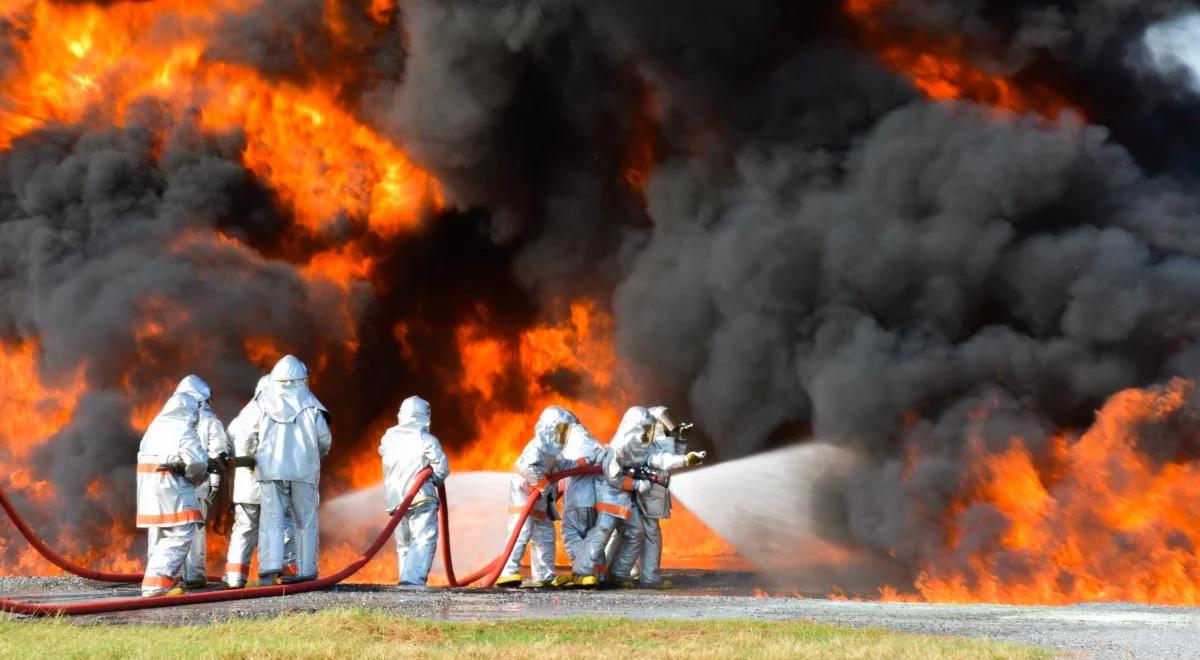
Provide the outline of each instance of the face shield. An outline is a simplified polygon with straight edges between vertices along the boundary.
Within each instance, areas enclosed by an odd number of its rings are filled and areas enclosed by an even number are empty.
[[[681,440],[686,440],[687,433],[694,426],[690,423],[684,422],[680,423],[666,407],[659,406],[650,409],[651,414],[655,417],[655,434],[671,437]]]
[[[648,445],[652,443],[653,439],[653,432],[654,428],[653,425],[648,423],[641,426],[641,433],[639,436],[640,443],[644,445]]]
[[[678,422],[667,408],[664,407],[660,408],[652,409],[658,424],[662,429],[665,435],[671,435],[675,433],[680,426]]]

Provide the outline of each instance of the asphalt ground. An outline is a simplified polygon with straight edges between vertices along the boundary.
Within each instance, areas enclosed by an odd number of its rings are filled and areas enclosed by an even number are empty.
[[[585,616],[615,616],[636,619],[705,619],[812,620],[847,626],[874,627],[917,633],[990,638],[1040,646],[1084,657],[1109,658],[1200,658],[1200,608],[1152,606],[1122,603],[1100,603],[1065,606],[956,605],[833,600],[798,596],[769,596],[743,586],[745,581],[699,571],[672,575],[680,586],[668,592],[641,590],[498,590],[433,588],[417,590],[386,586],[345,584],[329,591],[273,598],[80,617],[71,620],[81,625],[200,623],[247,617],[264,617],[291,612],[309,612],[332,607],[364,607],[413,618],[448,621],[504,620]],[[108,585],[75,578],[45,577],[0,577],[0,598],[60,602],[137,596],[137,585]]]

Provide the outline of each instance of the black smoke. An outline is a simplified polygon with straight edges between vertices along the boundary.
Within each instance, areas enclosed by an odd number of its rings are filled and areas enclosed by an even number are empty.
[[[853,448],[869,459],[851,481],[826,486],[839,502],[827,523],[831,536],[918,565],[944,549],[941,515],[968,474],[967,436],[998,450],[1019,435],[1036,454],[1058,428],[1086,428],[1095,409],[1117,390],[1200,375],[1199,319],[1191,303],[1200,292],[1195,174],[1197,96],[1148,64],[1141,38],[1146,27],[1187,10],[1185,2],[975,2],[898,0],[878,12],[879,29],[916,40],[961,43],[962,57],[1017,84],[1051,88],[1079,111],[1052,117],[1012,115],[972,104],[929,102],[872,53],[871,34],[836,2],[595,2],[423,0],[404,1],[380,23],[362,4],[288,1],[222,16],[205,53],[206,61],[247,65],[269,80],[301,86],[339,79],[339,104],[397,144],[443,183],[451,208],[413,234],[386,240],[354,221],[340,235],[298,240],[289,209],[239,161],[245,134],[206,134],[190,116],[145,102],[119,126],[47,124],[0,154],[0,336],[39,338],[48,376],[85,364],[90,389],[70,425],[34,456],[40,473],[63,484],[59,497],[81,499],[90,477],[107,473],[129,502],[135,434],[128,426],[125,387],[162,388],[165,376],[198,372],[216,386],[218,411],[228,419],[260,373],[245,357],[245,338],[272,336],[303,359],[326,355],[315,389],[335,413],[335,463],[376,441],[367,433],[412,391],[433,400],[439,435],[452,446],[468,435],[471,403],[450,388],[461,368],[452,328],[468,319],[509,337],[544,319],[562,300],[586,295],[612,306],[619,355],[635,369],[645,402],[665,402],[698,422],[700,445],[729,460],[807,435]],[[297,270],[313,250],[354,239],[380,264],[371,280],[346,291],[305,282]],[[643,191],[626,179],[631,135],[649,106],[657,161]],[[0,24],[0,76],[13,65],[23,31]],[[173,318],[170,334],[145,349],[135,329],[157,315]],[[217,228],[233,242],[188,241],[180,237]],[[60,523],[85,525],[93,508],[81,507]],[[573,394],[579,377],[566,373],[553,381]],[[980,520],[980,535],[993,534],[1001,523]],[[523,390],[515,380],[509,397],[519,407]]]

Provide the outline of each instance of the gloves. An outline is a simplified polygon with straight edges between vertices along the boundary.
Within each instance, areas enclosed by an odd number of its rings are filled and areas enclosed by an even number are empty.
[[[637,480],[635,484],[635,489],[638,494],[644,494],[650,491],[652,486],[651,482],[647,480]]]
[[[698,452],[690,452],[686,454],[686,465],[690,467],[700,464],[706,457],[706,451],[702,451]]]
[[[210,474],[209,477],[209,486],[211,493],[211,497],[215,497],[216,494],[219,490],[221,482],[221,477],[217,474]]]
[[[213,475],[219,474],[223,467],[223,454],[222,456],[212,457],[208,459],[206,470],[208,474]]]

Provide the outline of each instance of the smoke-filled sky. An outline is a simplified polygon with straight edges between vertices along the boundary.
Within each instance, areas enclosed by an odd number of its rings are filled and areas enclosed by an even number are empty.
[[[944,556],[945,514],[971,472],[970,437],[999,453],[1018,435],[1036,458],[1060,429],[1082,431],[1114,392],[1200,376],[1200,197],[1196,196],[1200,62],[1187,47],[1200,33],[1190,2],[1105,0],[1084,3],[915,0],[830,2],[407,0],[378,14],[370,2],[221,2],[203,19],[164,3],[161,17],[138,28],[139,39],[157,46],[194,34],[207,75],[223,66],[250,72],[269,85],[327,92],[338,109],[402,152],[441,185],[442,204],[423,209],[420,229],[381,233],[354,207],[325,212],[319,232],[304,228],[291,195],[274,184],[271,166],[246,162],[259,137],[250,126],[212,126],[202,82],[181,97],[110,98],[76,115],[41,117],[0,152],[0,336],[40,340],[43,373],[50,379],[84,365],[89,389],[66,428],[35,452],[33,462],[65,498],[80,498],[91,477],[109,473],[119,498],[130,495],[130,392],[164,387],[164,377],[197,371],[215,385],[218,411],[227,417],[242,403],[261,368],[247,358],[247,339],[267,337],[313,364],[341,441],[364,447],[376,441],[365,432],[412,390],[428,396],[451,447],[472,415],[452,386],[461,364],[453,328],[470,320],[504,336],[555,318],[565,301],[588,297],[614,314],[616,349],[645,402],[664,402],[697,422],[701,443],[725,460],[808,437],[853,448],[869,459],[852,480],[827,485],[841,504],[828,511],[829,535],[918,567]],[[38,13],[0,13],[0,76],[26,74]],[[305,276],[315,254],[351,248],[372,266],[345,286]],[[984,545],[1004,525],[982,516],[972,530]],[[926,80],[939,74],[959,82],[950,99]],[[25,107],[13,97],[0,99],[0,111]],[[941,67],[905,53],[934,53]],[[72,513],[86,526],[91,508]],[[320,169],[305,184],[324,185]]]

